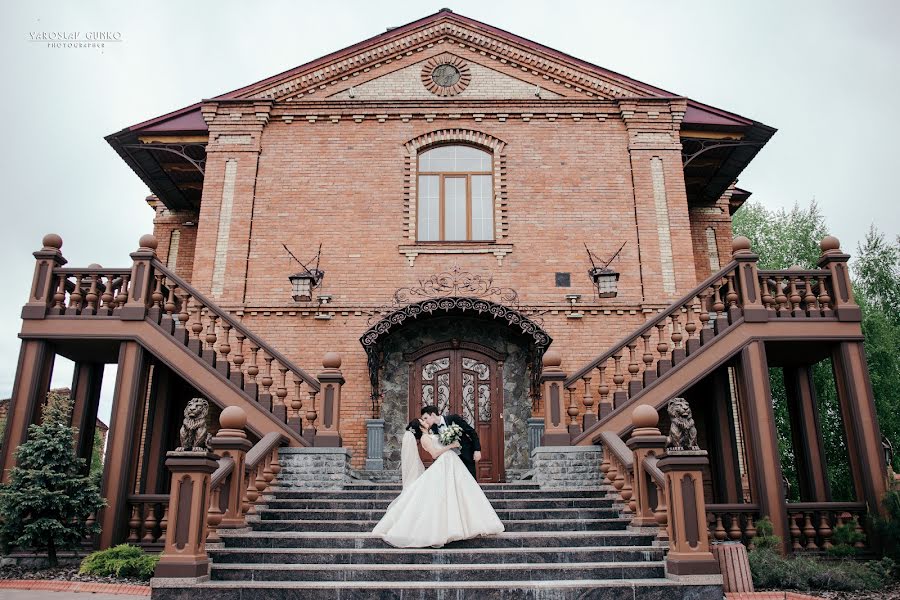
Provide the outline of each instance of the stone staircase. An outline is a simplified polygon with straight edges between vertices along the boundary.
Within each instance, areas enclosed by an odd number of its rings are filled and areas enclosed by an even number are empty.
[[[187,588],[154,587],[153,599],[180,600],[370,599],[560,599],[577,598],[612,599],[722,599],[722,586],[685,584],[664,578],[664,549],[653,545],[654,535],[630,530],[611,494],[612,487],[542,490],[534,483],[483,484],[483,488],[506,527],[505,533],[493,537],[455,542],[441,549],[394,549],[369,533],[400,489],[399,484],[351,483],[338,490],[314,490],[292,486],[288,467],[246,531],[220,531],[222,543],[208,549],[212,564],[210,580]]]

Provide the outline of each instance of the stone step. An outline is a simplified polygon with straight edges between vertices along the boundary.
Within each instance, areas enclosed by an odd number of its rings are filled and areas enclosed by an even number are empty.
[[[378,521],[383,517],[386,511],[382,509],[329,508],[325,509],[289,509],[270,506],[266,508],[258,508],[257,513],[263,521],[294,520],[371,520]],[[548,519],[562,520],[616,518],[620,516],[620,510],[616,508],[540,508],[536,509],[494,509],[498,516],[502,521],[513,520],[525,520]]]
[[[653,535],[622,531],[529,532],[506,532],[492,536],[454,542],[447,545],[444,549],[517,548],[539,548],[601,546],[607,547],[640,546],[650,546],[655,538]],[[388,549],[392,548],[380,538],[368,532],[317,532],[297,531],[273,532],[220,530],[219,534],[226,548],[296,548],[319,549]]]
[[[265,494],[263,498],[270,497],[281,499],[380,499],[393,500],[399,493],[391,491],[365,490],[325,490],[291,489],[276,486],[270,494]],[[489,500],[500,499],[550,499],[558,497],[573,498],[588,498],[607,499],[607,492],[593,488],[563,489],[550,491],[536,490],[486,490],[485,494]]]
[[[505,509],[509,510],[520,509],[553,509],[576,508],[612,508],[614,503],[611,499],[599,498],[537,498],[535,499],[495,499],[490,502],[495,510]],[[369,499],[343,499],[339,500],[319,499],[290,499],[272,498],[265,501],[266,506],[270,509],[343,509],[369,510],[386,509],[392,500],[386,499],[373,500]]]
[[[343,485],[343,489],[350,491],[369,491],[374,490],[395,491],[399,493],[402,489],[401,483],[351,483]],[[540,486],[537,484],[513,483],[484,483],[479,485],[485,490],[539,490]],[[290,476],[294,473],[289,466],[283,465],[276,484],[292,480]],[[305,479],[300,476],[295,479]]]
[[[663,560],[664,549],[644,546],[581,546],[549,548],[485,548],[479,549],[465,548],[433,549],[352,549],[242,548],[208,549],[215,566],[221,563],[245,564],[398,564],[506,564],[525,563],[634,562]]]
[[[371,564],[366,565],[324,564],[216,564],[211,570],[211,579],[218,581],[404,581],[410,580],[440,582],[511,580],[526,581],[544,580],[611,579],[639,579],[664,577],[664,563],[656,561],[650,562],[635,562],[559,564],[555,563],[479,564]]]
[[[573,531],[624,530],[631,519],[611,518],[599,518],[597,519],[551,519],[511,520],[502,522],[507,531],[554,531],[558,532]],[[271,532],[280,531],[337,532],[371,532],[378,520],[360,520],[356,521],[338,520],[282,519],[284,520],[261,520],[252,523],[253,530]]]
[[[707,584],[691,585],[664,579],[518,581],[507,579],[489,582],[453,581],[447,583],[412,580],[392,582],[388,585],[377,581],[300,582],[294,581],[211,581],[193,585],[189,588],[175,580],[161,581],[154,585],[152,600],[411,600],[539,600],[722,600],[722,585]]]

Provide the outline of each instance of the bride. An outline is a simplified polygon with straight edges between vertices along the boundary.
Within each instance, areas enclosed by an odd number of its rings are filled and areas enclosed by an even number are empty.
[[[429,433],[428,414],[421,419],[415,419],[409,423],[402,439],[401,456],[402,492],[391,504],[372,532],[391,545],[404,548],[439,547],[453,541],[504,532],[504,527],[484,493],[453,449],[459,447],[458,441],[446,447],[440,443],[436,434]],[[422,446],[435,460],[428,470],[424,468],[416,446],[417,439],[421,441]]]

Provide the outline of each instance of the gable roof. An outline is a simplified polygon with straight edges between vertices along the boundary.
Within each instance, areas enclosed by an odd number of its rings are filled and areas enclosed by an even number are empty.
[[[676,98],[680,96],[493,26],[445,9],[387,31],[294,68],[209,99],[213,101],[248,99],[281,100],[295,95],[305,87],[309,90],[371,64],[379,65],[411,49],[417,44],[449,38],[493,54],[503,54],[525,67],[550,73],[589,96],[602,99],[639,98]],[[136,136],[152,134],[208,134],[208,127],[201,114],[202,101],[128,127],[105,138],[121,156],[166,204],[186,208],[200,201],[190,202],[176,184],[166,178],[150,152],[130,152],[124,145],[138,141]],[[688,99],[682,127],[693,130],[720,129],[743,132],[756,129],[751,137],[763,142],[753,148],[734,148],[738,161],[716,177],[715,189],[704,193],[705,197],[722,193],[776,130],[739,115]]]

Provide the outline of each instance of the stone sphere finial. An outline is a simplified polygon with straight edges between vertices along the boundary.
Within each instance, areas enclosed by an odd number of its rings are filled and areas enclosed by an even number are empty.
[[[562,356],[560,352],[556,350],[548,350],[543,356],[542,360],[544,367],[560,367],[562,360]]]
[[[732,244],[732,250],[733,254],[751,251],[751,242],[748,237],[742,236],[738,236],[733,239]]]
[[[158,242],[154,235],[150,234],[146,234],[141,237],[139,241],[139,245],[140,249],[147,249],[156,250],[158,246]]]
[[[63,242],[62,237],[54,233],[50,233],[45,235],[42,239],[42,244],[45,249],[61,249]]]
[[[636,429],[654,428],[658,425],[659,419],[658,412],[652,407],[648,405],[642,405],[637,407],[636,407],[632,413],[632,423]]]
[[[339,369],[342,363],[342,359],[340,354],[336,352],[330,351],[325,353],[322,362],[323,367],[327,369]]]
[[[219,419],[220,429],[238,430],[243,430],[247,422],[247,414],[243,409],[237,406],[227,406],[221,413]]]
[[[822,253],[826,253],[831,252],[840,251],[840,243],[838,239],[834,236],[829,235],[824,237],[821,241],[819,245]]]
[[[89,270],[90,269],[101,269],[102,267],[103,266],[97,263],[92,263],[88,265]]]

